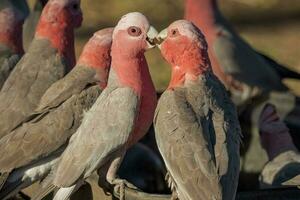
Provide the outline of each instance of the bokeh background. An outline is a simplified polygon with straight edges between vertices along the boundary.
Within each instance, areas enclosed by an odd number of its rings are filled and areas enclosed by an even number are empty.
[[[300,72],[300,0],[219,0],[220,5],[222,12],[244,39],[250,43],[256,49],[273,58],[277,61],[294,70]],[[79,55],[85,42],[92,36],[93,32],[106,27],[114,26],[122,15],[132,11],[139,11],[145,14],[148,18],[153,26],[159,31],[163,29],[175,20],[183,18],[183,0],[81,0],[82,8],[84,15],[84,19],[82,27],[76,31],[76,54]],[[167,86],[170,75],[168,66],[161,57],[158,48],[147,52],[147,58],[157,91],[161,91]],[[300,84],[292,80],[286,82],[296,93],[300,93]],[[33,6],[35,0],[30,0],[30,6]]]

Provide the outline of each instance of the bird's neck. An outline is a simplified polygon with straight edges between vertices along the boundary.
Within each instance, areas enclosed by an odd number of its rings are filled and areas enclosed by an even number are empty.
[[[208,43],[215,38],[217,33],[216,26],[216,22],[219,15],[219,12],[216,0],[185,0],[185,19],[192,21],[193,23],[203,31],[208,41]]]
[[[117,76],[119,83],[123,86],[127,86],[133,88],[136,93],[140,95],[142,94],[142,90],[146,88],[149,83],[153,85],[150,75],[150,74],[146,60],[146,59],[143,53],[133,57],[129,57],[122,55],[119,54],[112,49],[112,64],[111,66],[114,70]]]
[[[209,71],[209,68],[207,68],[202,65],[197,65],[199,66],[188,67],[188,68],[180,66],[172,66],[172,70],[171,79],[169,84],[168,89],[173,89],[177,87],[182,87],[185,85],[186,81],[196,81],[200,75],[202,75]]]
[[[110,54],[109,47],[110,47],[109,43],[107,47],[105,47],[89,44],[87,44],[84,49],[77,63],[78,65],[87,67],[92,68],[96,71],[97,77],[98,80],[101,88],[103,89],[106,87],[107,83],[108,76],[110,64]]]
[[[22,21],[20,22],[11,24],[7,22],[3,22],[3,24],[1,19],[0,21],[0,43],[6,46],[11,49],[14,53],[21,54],[23,54],[24,53],[22,36],[22,27],[23,23]]]
[[[60,55],[64,57],[67,61],[70,68],[74,67],[76,61],[75,57],[74,40],[74,28],[66,23],[66,22],[58,20],[53,22],[48,21],[45,17],[42,16],[38,24],[35,36],[36,37],[40,39],[44,39],[49,40],[53,48],[57,49]]]
[[[177,54],[172,54],[174,55],[178,55],[178,57],[173,58],[171,63],[172,67],[172,71],[171,78],[168,89],[172,89],[172,88],[184,86],[185,81],[189,80],[193,81],[197,80],[199,75],[206,73],[207,71],[211,71],[211,66],[207,51],[205,50],[199,50],[199,48],[194,46],[196,44],[192,44],[189,50],[183,51],[179,51],[183,53]]]

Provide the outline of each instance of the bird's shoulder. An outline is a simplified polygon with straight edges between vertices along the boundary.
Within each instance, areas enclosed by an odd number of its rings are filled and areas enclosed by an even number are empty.
[[[64,77],[53,84],[47,90],[42,97],[39,103],[38,108],[34,111],[37,112],[44,112],[48,110],[56,107],[60,105],[73,95],[79,94],[81,92],[87,87],[90,85],[96,85],[96,82],[94,78],[95,72],[95,70],[91,68],[80,66],[76,66],[73,70]]]

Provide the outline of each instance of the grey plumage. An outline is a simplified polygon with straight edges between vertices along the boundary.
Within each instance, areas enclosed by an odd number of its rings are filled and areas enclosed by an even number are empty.
[[[192,83],[188,84],[184,87],[165,91],[161,97],[157,108],[154,122],[158,147],[164,159],[172,180],[171,181],[180,200],[205,199],[234,199],[239,171],[239,157],[240,129],[237,117],[236,109],[229,98],[225,89],[217,78],[210,72],[198,78],[197,83]]]
[[[55,168],[56,164],[59,160],[59,158],[61,154],[64,149],[64,147],[56,151],[50,155],[42,159],[32,163],[24,166],[15,170],[10,174],[2,188],[0,194],[0,199],[9,199],[17,194],[18,192],[27,187],[38,181],[41,181],[42,179],[46,179],[46,176]]]
[[[15,66],[21,58],[22,56],[22,54],[18,54],[14,53],[8,48],[5,46],[0,44],[0,91],[6,80]]]
[[[112,28],[108,28],[99,31],[94,34],[85,46],[78,62],[74,69],[63,78],[51,85],[41,98],[36,110],[23,120],[23,124],[18,125],[15,129],[0,140],[1,155],[0,162],[0,172],[4,174],[11,173],[6,182],[12,179],[11,183],[0,191],[0,196],[7,196],[12,190],[15,191],[31,184],[38,180],[45,178],[43,182],[46,186],[51,180],[51,173],[48,178],[48,173],[56,167],[56,162],[65,148],[71,135],[75,132],[81,123],[85,111],[90,109],[102,91],[107,82],[107,77],[111,60],[110,56]],[[98,56],[93,62],[87,62],[85,58],[92,55]],[[18,175],[18,179],[11,177]],[[24,176],[29,176],[29,179]]]
[[[111,158],[111,154],[121,155],[125,150],[126,143],[132,131],[133,131],[135,118],[137,112],[138,98],[134,91],[130,88],[117,86],[115,82],[113,69],[111,69],[108,86],[97,100],[93,106],[86,115],[80,127],[70,140],[70,144],[63,154],[62,158],[59,164],[53,184],[59,187],[69,187],[75,184],[81,178],[87,178],[98,168],[108,162],[112,162]]]
[[[82,66],[77,66],[72,72],[49,88],[43,97],[39,109],[32,116],[28,116],[31,120],[21,125],[0,140],[1,155],[0,162],[0,172],[10,172],[13,170],[20,170],[20,167],[29,165],[50,155],[65,144],[73,133],[76,131],[79,126],[84,115],[84,111],[89,109],[93,104],[102,91],[94,78],[96,73],[94,69]],[[72,85],[74,87],[68,87]]]
[[[23,39],[24,49],[27,50],[34,37],[35,32],[36,28],[37,25],[43,9],[47,2],[47,0],[36,0],[36,2],[33,9],[30,13],[28,17],[26,19],[23,26]]]
[[[7,134],[28,117],[29,114],[33,112],[36,108],[43,94],[53,83],[61,78],[65,75],[67,66],[63,57],[59,55],[56,49],[52,48],[49,41],[41,39],[35,39],[32,43],[28,51],[19,62],[5,83],[1,91],[0,96],[0,138]]]
[[[41,107],[34,116],[34,119],[22,125],[0,140],[1,152],[2,156],[0,160],[0,169],[4,171],[24,165],[33,160],[46,155],[50,152],[52,152],[66,142],[68,138],[78,127],[83,116],[83,111],[88,109],[93,103],[101,92],[101,90],[98,85],[92,85],[85,89],[90,81],[89,76],[80,76],[80,71],[87,72],[94,74],[94,70],[86,67],[77,66],[73,71],[77,73],[71,73],[63,79],[55,83],[45,94],[40,105],[46,106],[45,105],[47,101],[47,107]],[[56,94],[61,94],[64,98],[49,101],[48,96],[53,97],[54,90]],[[78,91],[72,93],[63,86],[71,84],[75,87],[71,88]],[[79,80],[83,77],[88,78],[86,82]],[[49,146],[50,141],[56,147]],[[26,140],[26,137],[30,137],[30,141]],[[13,161],[4,161],[9,158]],[[38,156],[33,153],[38,152]],[[32,143],[37,142],[37,145]],[[49,145],[44,146],[45,143]],[[33,146],[36,148],[29,148]]]

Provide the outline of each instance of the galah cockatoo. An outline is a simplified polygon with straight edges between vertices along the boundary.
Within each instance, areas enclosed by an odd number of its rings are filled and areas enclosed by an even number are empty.
[[[241,133],[238,119],[236,109],[228,95],[224,86],[213,73],[207,50],[208,47],[204,36],[200,30],[190,22],[185,20],[179,20],[174,22],[166,29],[159,33],[158,38],[159,41],[163,40],[160,46],[162,55],[171,66],[172,72],[171,79],[168,88],[162,95],[159,100],[154,119],[155,134],[158,146],[167,168],[169,185],[175,195],[181,200],[234,200],[238,184],[239,170],[239,150]]]
[[[244,133],[251,131],[252,138],[248,145],[247,152],[243,160],[243,170],[252,173],[259,172],[265,160],[264,156],[256,156],[258,153],[263,155],[263,151],[259,146],[259,137],[257,131],[253,130],[258,130],[257,117],[261,110],[260,104],[271,103],[277,107],[278,115],[284,120],[297,147],[300,148],[300,99],[290,92],[286,86],[281,82],[285,78],[293,78],[300,79],[298,74],[287,69],[266,56],[260,54],[244,41],[234,30],[223,16],[218,7],[218,0],[185,0],[185,19],[192,21],[197,26],[202,30],[207,39],[209,48],[209,55],[211,60],[214,73],[220,78],[230,91],[231,97],[234,102],[238,107],[239,114],[241,113],[240,117],[244,119],[241,125]]]
[[[36,0],[36,1],[33,8],[24,23],[23,30],[23,43],[25,50],[25,52],[28,48],[34,37],[35,32],[36,28],[37,25],[43,9],[46,4],[47,4],[48,0]]]
[[[0,140],[0,171],[2,175],[2,180],[6,175],[7,180],[0,192],[0,199],[6,198],[10,197],[23,188],[28,186],[39,180],[45,178],[51,170],[55,167],[59,157],[71,135],[76,132],[81,123],[85,111],[90,109],[104,88],[106,87],[111,60],[110,55],[112,39],[112,28],[106,28],[95,33],[85,46],[75,68],[63,78],[52,85],[45,93],[42,98],[36,113],[31,116],[31,120],[23,124],[7,135]]]
[[[19,36],[22,35],[22,26],[26,17],[27,17],[28,13],[26,0],[18,0],[14,1],[8,0],[4,0],[0,2],[0,89],[1,89],[9,75],[24,53],[22,41],[22,37]]]
[[[289,133],[289,130],[283,121],[279,117],[275,108],[273,105],[268,104],[264,108],[261,114],[259,119],[260,135],[261,143],[266,152],[268,156],[268,161],[264,167],[260,175],[260,185],[262,189],[271,188],[276,188],[290,186],[300,186],[300,155],[297,149],[293,143],[292,139]]]
[[[86,114],[81,125],[75,134],[71,137],[70,142],[63,154],[57,168],[54,173],[52,187],[60,188],[53,199],[58,200],[65,200],[81,185],[84,180],[97,170],[101,177],[106,177],[107,182],[113,185],[120,186],[121,200],[124,192],[124,180],[117,179],[116,174],[127,148],[135,143],[146,134],[152,122],[157,100],[155,88],[151,79],[147,63],[144,54],[147,49],[154,47],[153,43],[157,33],[153,27],[151,27],[146,17],[142,13],[134,12],[123,16],[114,29],[111,55],[112,61],[108,84],[95,103],[92,107]]]
[[[80,0],[50,0],[45,7],[39,22],[34,39],[26,53],[18,63],[13,71],[5,83],[0,93],[0,138],[7,134],[23,122],[36,108],[42,96],[49,87],[55,82],[63,77],[75,64],[74,41],[74,28],[79,27],[82,21],[82,13],[80,7]]]

